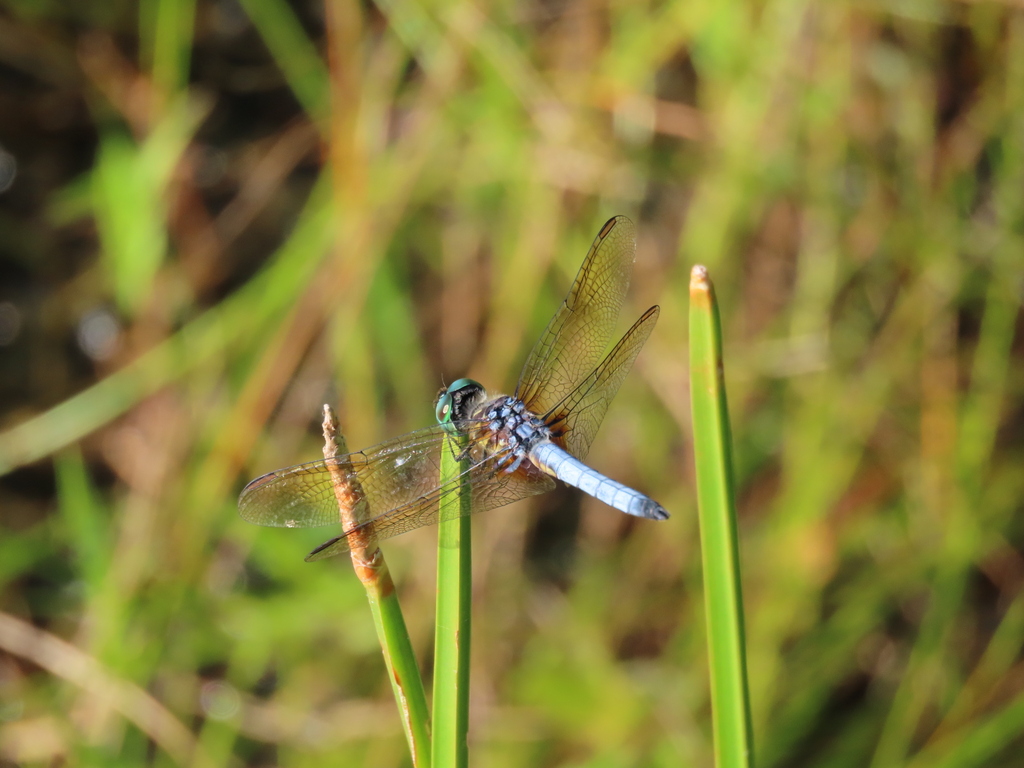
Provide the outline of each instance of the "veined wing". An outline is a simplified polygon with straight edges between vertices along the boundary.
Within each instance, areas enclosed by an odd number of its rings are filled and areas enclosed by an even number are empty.
[[[638,319],[596,369],[574,390],[543,416],[556,435],[555,442],[560,444],[578,459],[584,459],[612,400],[654,327],[660,312],[659,306],[653,306]]]
[[[440,486],[440,459],[442,450],[448,450],[448,434],[444,427],[435,425],[385,442],[363,451],[294,466],[263,475],[249,483],[240,495],[239,506],[242,519],[262,525],[286,527],[312,527],[340,524],[340,516],[331,473],[332,466],[340,469],[351,488],[360,490],[352,510],[352,518],[363,522],[315,551],[308,559],[318,559],[348,551],[348,535],[371,527],[376,538],[382,539],[433,523],[446,514],[459,514],[458,491],[460,480]],[[553,481],[531,466],[524,466],[512,474],[500,470],[501,453],[492,453],[467,469],[472,490],[473,512],[493,508],[553,488]],[[481,430],[474,440],[486,440],[487,435]]]
[[[516,388],[515,396],[525,402],[533,413],[545,413],[575,390],[595,368],[608,344],[628,288],[635,254],[635,228],[630,220],[621,215],[607,221],[594,241],[566,298],[547,326],[528,357]]]
[[[394,536],[428,525],[462,516],[463,512],[459,499],[459,491],[468,476],[472,499],[470,515],[511,503],[529,496],[553,490],[555,486],[553,479],[525,461],[513,474],[503,471],[499,466],[506,453],[494,453],[471,466],[457,477],[398,508],[387,511],[351,529],[317,547],[304,559],[314,561],[341,554],[349,550],[349,541],[368,534],[378,539]],[[439,476],[435,473],[435,483]]]
[[[403,435],[359,452],[284,468],[256,478],[245,487],[239,499],[239,510],[243,519],[260,525],[286,527],[314,527],[338,524],[340,520],[331,473],[331,465],[342,468],[347,480],[362,487],[363,495],[352,511],[356,519],[369,520],[372,510],[378,512],[403,506],[435,489],[439,482],[440,452],[446,434],[443,427],[437,425]]]

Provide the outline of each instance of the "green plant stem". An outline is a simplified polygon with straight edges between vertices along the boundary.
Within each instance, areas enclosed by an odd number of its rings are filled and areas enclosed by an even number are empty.
[[[442,519],[439,526],[434,680],[433,693],[433,765],[448,768],[465,768],[468,764],[467,732],[468,728],[469,661],[471,620],[471,564],[470,487],[465,478],[459,488],[458,515],[449,515],[449,519]],[[456,482],[466,467],[467,461],[457,459],[466,445],[462,435],[453,434],[444,448],[441,463],[441,485],[446,486]]]
[[[365,588],[376,630],[408,743],[413,765],[417,768],[429,768],[431,764],[429,716],[424,688],[393,581],[383,555],[370,529],[364,533],[350,538],[349,543],[354,570]],[[362,489],[350,479],[356,476],[342,462],[329,463],[343,529],[348,530],[365,521],[353,519],[354,502],[362,495]],[[329,406],[325,404],[323,427],[325,460],[343,458],[348,454],[338,429],[336,417]]]
[[[153,13],[154,21],[151,40],[152,76],[160,91],[155,101],[162,107],[162,101],[179,93],[187,86],[194,35],[195,0],[159,0],[155,8],[147,8],[145,13]]]
[[[282,0],[241,0],[240,4],[256,28],[298,101],[314,121],[321,121],[326,117],[328,110],[328,72],[292,7]]]
[[[413,765],[417,768],[431,768],[430,726],[425,691],[391,576],[381,557],[381,566],[372,585],[364,583],[376,631],[382,650],[409,747]]]
[[[712,284],[704,267],[696,265],[691,272],[690,291],[690,350],[691,402],[708,636],[715,760],[716,768],[749,768],[753,763],[753,748],[746,666],[743,615],[732,471],[731,438],[722,362],[721,326]]]

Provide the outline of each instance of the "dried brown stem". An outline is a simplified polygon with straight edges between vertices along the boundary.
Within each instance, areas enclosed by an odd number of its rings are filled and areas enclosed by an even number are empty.
[[[324,440],[323,454],[332,478],[335,496],[338,503],[340,521],[344,531],[352,531],[347,536],[354,569],[363,583],[392,584],[385,562],[375,539],[372,526],[358,527],[367,521],[360,518],[356,510],[359,499],[363,497],[363,492],[348,457],[347,445],[339,432],[336,415],[331,407],[325,403],[323,407],[324,418],[322,425]]]

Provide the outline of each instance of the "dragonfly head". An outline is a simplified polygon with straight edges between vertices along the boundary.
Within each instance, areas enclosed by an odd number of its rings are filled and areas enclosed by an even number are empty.
[[[455,380],[447,389],[442,389],[438,394],[435,404],[435,414],[438,422],[450,431],[456,430],[458,423],[467,420],[471,417],[474,410],[485,398],[485,391],[483,386],[476,381],[466,378]]]

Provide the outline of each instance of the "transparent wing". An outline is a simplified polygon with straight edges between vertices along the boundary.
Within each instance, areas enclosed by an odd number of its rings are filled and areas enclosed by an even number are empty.
[[[379,540],[436,522],[444,515],[458,514],[458,480],[443,487],[439,482],[441,450],[447,450],[447,431],[437,425],[396,438],[360,452],[285,468],[262,476],[249,483],[240,495],[239,506],[242,519],[262,525],[286,527],[315,527],[341,523],[330,466],[340,468],[351,489],[357,489],[352,512],[354,519],[365,521],[319,548],[308,559],[318,559],[348,551],[348,535],[372,527],[372,532]],[[504,453],[492,453],[467,469],[472,491],[472,512],[493,508],[553,488],[553,480],[526,464],[514,473],[505,473],[499,466]],[[482,425],[472,431],[470,442],[486,443],[489,435]]]
[[[556,436],[555,441],[579,459],[584,459],[612,401],[653,329],[660,313],[660,307],[654,306],[647,310],[633,325],[594,371],[571,393],[544,415],[545,420]]]
[[[439,424],[392,439],[359,452],[284,468],[256,478],[246,486],[239,498],[239,510],[243,519],[260,525],[286,527],[316,527],[339,523],[339,513],[329,465],[340,467],[349,481],[362,487],[363,496],[352,510],[358,519],[370,519],[369,510],[385,510],[403,506],[429,492],[438,485],[440,451],[446,432]]]
[[[520,377],[515,394],[533,413],[545,413],[576,389],[595,368],[608,344],[628,288],[635,254],[635,228],[629,219],[618,215],[606,222],[594,241],[566,298],[531,351]]]
[[[401,507],[390,511],[351,529],[319,546],[305,558],[309,562],[341,554],[349,550],[349,539],[369,533],[378,539],[394,536],[444,520],[458,518],[462,513],[458,493],[464,477],[469,476],[472,500],[470,515],[511,503],[529,496],[553,490],[555,486],[554,480],[528,463],[523,464],[516,472],[508,473],[497,467],[504,454],[496,454],[470,467],[456,479]]]

